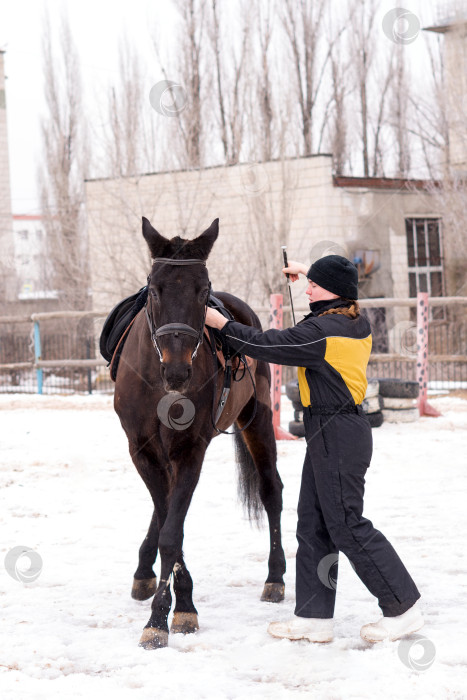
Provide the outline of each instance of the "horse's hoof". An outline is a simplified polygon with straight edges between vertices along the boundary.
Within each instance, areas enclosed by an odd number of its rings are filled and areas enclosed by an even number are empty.
[[[170,629],[171,633],[180,633],[187,634],[196,632],[199,628],[198,617],[196,613],[180,612],[174,612],[174,613]]]
[[[261,601],[276,603],[278,603],[284,600],[285,590],[285,584],[281,583],[265,583],[263,591],[261,597]]]
[[[139,646],[147,650],[151,650],[156,649],[163,648],[168,646],[168,632],[157,628],[148,627],[150,628],[144,628],[139,644]]]
[[[157,587],[157,579],[155,576],[154,578],[138,580],[134,579],[132,588],[131,593],[131,597],[136,600],[142,601],[146,600],[150,598],[155,594]]]

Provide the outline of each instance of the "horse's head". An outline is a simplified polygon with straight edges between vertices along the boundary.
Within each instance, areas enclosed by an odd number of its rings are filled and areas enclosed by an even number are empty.
[[[210,227],[194,240],[186,240],[177,236],[169,240],[157,232],[147,219],[143,217],[143,235],[149,247],[154,262],[148,281],[148,310],[155,334],[155,343],[161,358],[161,374],[166,392],[182,392],[187,390],[192,374],[192,359],[197,348],[202,339],[206,305],[209,292],[209,278],[205,263],[218,235],[218,219],[214,220]]]

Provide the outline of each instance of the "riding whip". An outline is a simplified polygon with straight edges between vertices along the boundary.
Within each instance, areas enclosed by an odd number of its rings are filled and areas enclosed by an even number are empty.
[[[286,273],[287,281],[288,285],[290,302],[293,322],[293,325],[296,325],[293,303],[291,288],[291,284],[290,280],[289,273]],[[283,254],[284,267],[288,267],[287,254],[286,250],[286,246],[281,246]]]

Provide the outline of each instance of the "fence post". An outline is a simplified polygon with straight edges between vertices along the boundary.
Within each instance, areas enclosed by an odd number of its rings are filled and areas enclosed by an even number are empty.
[[[418,406],[420,416],[430,416],[437,417],[441,415],[436,409],[429,404],[427,400],[428,384],[428,326],[429,308],[428,293],[421,292],[417,294],[417,380],[419,384],[419,393]]]
[[[282,374],[282,366],[270,363],[271,375],[271,402],[273,414],[273,427],[276,440],[282,439],[287,440],[297,439],[297,437],[284,430],[280,425],[280,412],[281,396]],[[283,298],[282,294],[270,294],[270,328],[282,330],[283,324]]]
[[[87,375],[88,393],[92,395],[92,375],[91,370],[89,367],[87,371]],[[85,340],[86,348],[86,359],[91,359],[91,343],[90,339],[87,335]]]
[[[41,360],[41,345],[40,330],[39,321],[35,320],[34,323],[34,341],[35,361],[36,363]],[[40,367],[36,371],[38,394],[43,394],[43,371]]]

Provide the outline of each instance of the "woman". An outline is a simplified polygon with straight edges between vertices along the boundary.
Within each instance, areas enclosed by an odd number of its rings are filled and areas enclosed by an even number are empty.
[[[396,640],[421,628],[424,623],[417,601],[421,597],[418,589],[389,541],[363,515],[364,478],[372,456],[372,430],[361,405],[367,389],[366,369],[371,350],[371,330],[367,319],[360,314],[358,302],[358,270],[352,263],[342,256],[330,255],[316,261],[310,268],[293,261],[283,271],[294,283],[303,273],[309,281],[306,291],[310,304],[310,313],[294,327],[280,331],[272,329],[264,332],[234,321],[227,321],[218,311],[208,308],[205,322],[223,332],[229,345],[255,358],[278,364],[297,366],[301,401],[304,407],[305,436],[307,444],[298,507],[295,617],[289,621],[271,623],[267,631],[274,637],[322,642],[332,641],[333,636],[333,619],[336,591],[338,551],[342,551],[349,559],[358,576],[377,599],[384,616],[379,621],[362,627],[360,636],[367,641]]]

